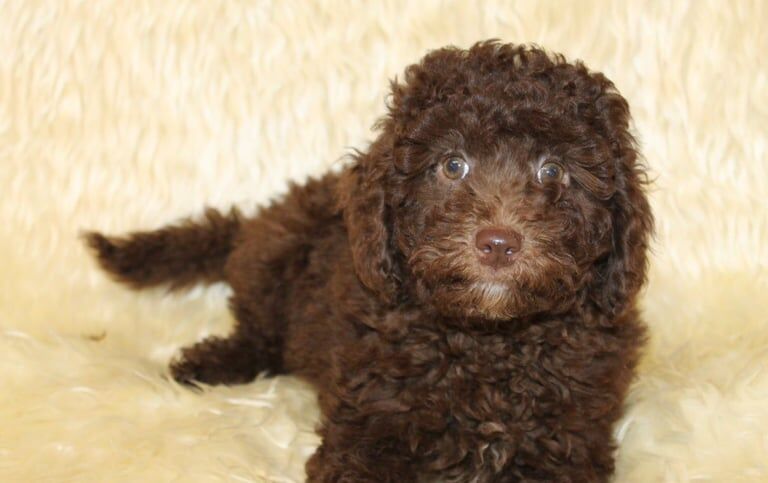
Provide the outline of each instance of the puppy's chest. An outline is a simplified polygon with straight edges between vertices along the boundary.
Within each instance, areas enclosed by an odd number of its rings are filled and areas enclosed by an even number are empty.
[[[399,344],[396,366],[400,376],[397,380],[399,399],[408,410],[399,421],[404,425],[403,432],[410,435],[409,445],[415,456],[424,461],[425,471],[444,475],[449,467],[453,473],[446,481],[496,481],[493,476],[509,465],[513,459],[536,453],[540,438],[552,431],[542,420],[554,421],[572,406],[571,394],[567,387],[566,369],[557,362],[559,349],[550,340],[538,338],[530,339],[489,335],[485,336],[469,335],[459,332],[440,334],[414,331]]]
[[[565,367],[556,344],[547,339],[489,335],[470,335],[460,332],[443,334],[415,334],[404,341],[400,348],[404,364],[412,376],[402,380],[402,395],[413,409],[424,408],[433,414],[438,409],[445,421],[476,433],[489,436],[497,432],[524,429],[526,422],[543,414],[551,414],[569,403],[571,394],[566,388],[569,378],[569,369]]]

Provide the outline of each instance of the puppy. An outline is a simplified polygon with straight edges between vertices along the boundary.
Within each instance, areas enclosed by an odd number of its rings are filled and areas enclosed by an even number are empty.
[[[629,127],[629,105],[605,76],[534,47],[487,41],[465,50],[448,48],[432,51],[393,82],[388,114],[378,122],[379,137],[344,170],[296,187],[252,218],[208,209],[202,218],[117,238],[89,232],[86,237],[103,269],[134,289],[165,284],[177,290],[198,282],[226,281],[232,288],[231,308],[238,323],[228,337],[211,337],[183,350],[171,366],[172,377],[184,383],[237,384],[251,381],[259,374],[294,374],[313,383],[320,395],[322,444],[307,464],[308,482],[591,482],[607,480],[614,469],[612,426],[619,416],[645,334],[635,303],[646,276],[646,254],[653,223],[645,193],[646,177]]]

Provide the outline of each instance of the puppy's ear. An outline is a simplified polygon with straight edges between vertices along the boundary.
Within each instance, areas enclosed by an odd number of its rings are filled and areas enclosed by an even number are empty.
[[[647,265],[647,254],[654,223],[653,218],[645,192],[645,188],[648,183],[645,170],[639,158],[634,139],[628,130],[629,118],[629,110],[626,101],[617,93],[610,89],[598,101],[598,112],[610,143],[615,161],[615,178],[616,190],[611,200],[612,226],[612,248],[607,258],[599,268],[597,287],[591,290],[592,299],[603,312],[611,317],[620,316],[632,303],[646,279]]]
[[[373,145],[368,153],[359,153],[355,156],[356,162],[342,173],[339,184],[338,195],[339,206],[343,211],[354,266],[357,276],[366,287],[374,292],[386,303],[395,303],[398,284],[394,272],[394,263],[390,245],[390,233],[387,203],[387,178],[392,165],[391,158],[391,147],[387,148],[386,136]]]

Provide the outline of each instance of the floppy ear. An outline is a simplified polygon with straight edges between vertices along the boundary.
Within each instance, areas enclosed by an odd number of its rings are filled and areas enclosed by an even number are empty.
[[[391,147],[387,147],[386,136],[382,136],[371,148],[368,153],[358,153],[355,157],[355,163],[343,172],[339,184],[338,198],[347,230],[354,267],[360,281],[387,303],[395,303],[398,284],[394,271],[394,262],[391,249],[387,202],[387,178],[392,165],[391,159]]]
[[[600,266],[597,285],[591,291],[592,299],[602,312],[613,318],[620,316],[633,305],[635,297],[646,280],[648,247],[653,230],[653,218],[645,192],[647,178],[644,167],[639,159],[635,141],[628,130],[629,110],[626,101],[611,86],[597,101],[598,115],[605,128],[615,162],[615,192],[611,200],[612,248],[607,258]]]
[[[598,304],[606,314],[616,318],[629,308],[646,279],[647,265],[647,252],[650,238],[653,228],[653,221],[649,206],[642,187],[645,182],[641,174],[633,170],[625,174],[624,187],[614,195],[614,205],[612,209],[612,222],[613,228],[611,252],[602,268],[601,279],[602,285],[595,294]]]

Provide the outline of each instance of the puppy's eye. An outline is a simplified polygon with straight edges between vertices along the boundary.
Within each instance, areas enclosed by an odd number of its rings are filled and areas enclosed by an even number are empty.
[[[537,173],[537,178],[538,182],[544,184],[544,183],[559,182],[563,180],[564,176],[564,169],[559,164],[552,162],[547,162],[542,165],[539,169]]]
[[[445,176],[450,179],[455,180],[464,178],[469,173],[469,164],[463,159],[460,157],[454,156],[445,160],[442,165],[442,171]]]

